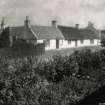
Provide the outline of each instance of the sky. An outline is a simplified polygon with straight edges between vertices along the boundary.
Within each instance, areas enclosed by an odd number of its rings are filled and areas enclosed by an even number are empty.
[[[85,27],[88,23],[88,21],[90,21],[94,23],[95,27],[102,29],[105,29],[105,0],[0,0],[0,20],[1,22],[3,16],[5,19],[5,24],[11,26],[21,25],[24,24],[25,17],[28,16],[30,20],[31,24],[38,25],[50,25],[52,20],[57,20],[58,24],[70,26],[75,26],[75,24],[80,24],[80,27]]]

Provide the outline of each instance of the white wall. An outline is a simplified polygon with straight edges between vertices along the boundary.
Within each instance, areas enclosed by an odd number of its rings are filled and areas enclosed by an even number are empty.
[[[89,46],[90,44],[90,40],[88,39],[86,40],[82,40],[82,44],[80,39],[79,41],[78,39],[77,43],[77,46],[80,47]]]
[[[45,50],[49,50],[56,49],[56,41],[57,40],[53,39],[48,41],[51,41],[49,43],[50,45],[49,46],[45,46]]]
[[[75,41],[70,41],[70,45],[67,40],[60,40],[59,43],[59,48],[70,48],[75,47]]]
[[[43,38],[42,40],[37,40],[37,43],[43,43],[44,42]]]
[[[86,39],[85,41],[84,39],[82,44],[80,40],[78,40],[78,47],[93,46],[99,45],[99,39],[93,39],[93,41],[92,43],[90,39]]]
[[[54,39],[49,40],[45,39],[40,39],[42,40],[37,40],[37,43],[45,43],[47,42],[45,41],[49,41],[49,45],[46,46],[46,43],[45,45],[45,50],[49,50],[56,49],[56,40]]]
[[[100,39],[97,41],[99,46],[100,44],[101,46],[101,39]]]
[[[85,41],[84,39],[82,44],[80,40],[78,40],[78,47],[93,46],[99,45],[99,39],[93,39],[93,41],[92,43],[90,39],[86,39]]]
[[[100,45],[100,43],[99,39],[93,39],[93,43],[92,44],[90,39],[86,39],[81,42],[81,40],[77,40],[77,47],[81,47],[90,46]],[[70,41],[70,43],[68,43],[68,40],[60,40],[59,46],[61,47],[59,48],[75,48],[76,46],[76,41]]]
[[[100,41],[101,43],[101,40],[99,39],[95,39],[94,41],[95,43],[93,44],[97,45],[101,45]]]
[[[91,42],[90,44],[90,39],[86,39],[82,41],[84,42],[82,44],[80,40],[77,40],[77,47],[82,47],[91,46],[100,45],[99,40],[100,39],[94,39],[92,44]],[[72,40],[72,42],[71,40],[69,44],[68,41],[69,40],[59,40],[59,49],[64,48],[76,48],[76,42]],[[51,39],[53,40],[49,40],[49,46],[45,46],[45,50],[51,50],[56,49],[56,39]],[[43,43],[46,41],[44,40],[37,40],[37,43]]]

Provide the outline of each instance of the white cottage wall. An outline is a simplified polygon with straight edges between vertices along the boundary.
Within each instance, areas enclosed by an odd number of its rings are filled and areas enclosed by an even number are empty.
[[[70,39],[70,41],[66,40],[60,40],[59,47],[62,48],[73,48],[74,47],[75,48],[76,44],[75,46],[75,41],[71,41]]]
[[[77,47],[82,47],[91,46],[100,45],[100,40],[98,39],[93,39],[93,44],[90,39],[86,39],[84,40],[77,40]],[[76,48],[76,41],[70,40],[59,40],[59,49],[68,48]],[[56,39],[52,39],[50,40],[49,41],[49,45],[45,46],[45,50],[52,50],[57,49],[56,46]],[[37,40],[37,43],[44,43],[44,40]]]
[[[52,39],[50,40],[49,41],[49,45],[47,46],[45,46],[45,50],[51,50],[56,49],[56,39]]]
[[[87,39],[83,40],[77,40],[77,47],[76,45],[76,41],[70,40],[72,41],[66,40],[60,40],[59,47],[60,48],[73,48],[80,47],[93,46],[100,45],[100,43],[99,39],[95,39],[91,40],[90,39]]]
[[[80,40],[78,40],[77,44],[78,42],[78,47],[82,47],[91,46],[95,46],[99,45],[99,39],[95,39],[89,40],[91,39],[87,39],[82,41]]]
[[[44,43],[44,40],[37,40],[37,43]]]
[[[88,39],[86,40],[78,40],[77,43],[77,47],[83,47],[91,45],[90,44],[90,40]]]

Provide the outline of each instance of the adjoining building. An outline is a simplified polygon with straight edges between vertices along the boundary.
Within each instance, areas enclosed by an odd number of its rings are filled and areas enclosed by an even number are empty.
[[[45,44],[45,50],[49,50],[65,48],[73,48],[78,47],[93,46],[100,45],[99,40],[100,42],[99,31],[94,28],[92,24],[91,26],[90,24],[85,28],[80,29],[78,24],[77,23],[75,27],[71,27],[65,26],[57,25],[57,21],[53,20],[51,23],[51,26],[43,26],[35,25],[31,25],[30,21],[27,16],[24,22],[24,25],[22,26],[12,27],[8,27],[3,29],[2,34],[7,28],[9,33],[8,32],[10,46],[13,46],[14,42],[18,40],[23,40],[27,43],[30,43],[34,45],[41,44]],[[4,20],[1,25],[3,27]]]
[[[30,21],[27,16],[26,19],[24,23],[24,26],[14,27],[10,27],[9,30],[10,28],[10,32],[11,46],[12,46],[14,40],[24,40],[28,43],[31,43],[35,45],[39,43],[44,43],[45,45],[45,50],[56,49],[60,48],[59,47],[59,40],[64,39],[64,37],[61,32],[58,28],[53,25],[55,23],[53,21],[52,24],[53,26],[42,26],[32,25],[31,26]]]
[[[79,26],[79,24],[76,24],[75,27],[61,26],[62,25],[58,26],[58,27],[63,34],[63,35],[65,38],[65,40],[62,40],[62,44],[61,44],[60,48],[65,48],[78,47],[93,46],[101,45],[100,44],[100,31],[95,29],[92,25],[88,24],[89,25],[85,28],[80,29]]]

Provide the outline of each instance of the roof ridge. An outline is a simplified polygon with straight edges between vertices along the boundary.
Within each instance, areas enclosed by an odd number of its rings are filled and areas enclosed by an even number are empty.
[[[42,27],[51,27],[53,26],[49,26],[39,25],[32,25],[30,26]]]
[[[78,29],[74,26],[70,26],[58,25],[58,27],[62,27],[69,28]]]
[[[14,28],[25,27],[22,25],[20,26],[10,26],[10,28]]]

